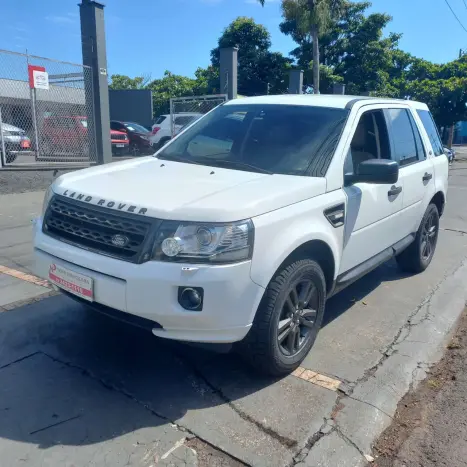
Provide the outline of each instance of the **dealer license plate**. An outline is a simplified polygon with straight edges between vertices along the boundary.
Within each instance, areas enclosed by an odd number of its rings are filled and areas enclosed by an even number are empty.
[[[64,290],[88,301],[93,301],[93,279],[87,276],[75,272],[54,263],[51,263],[49,270],[49,281]]]
[[[122,144],[116,144],[116,147],[118,148],[122,148],[126,145]]]

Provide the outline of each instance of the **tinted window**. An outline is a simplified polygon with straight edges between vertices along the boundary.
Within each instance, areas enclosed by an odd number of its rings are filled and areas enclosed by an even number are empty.
[[[366,112],[361,116],[350,145],[350,149],[344,164],[344,174],[351,174],[356,173],[358,167],[361,162],[372,159],[390,159],[391,155],[386,123],[384,117],[384,113],[380,110],[375,111],[370,111]]]
[[[387,114],[390,122],[393,145],[393,158],[398,161],[401,166],[418,161],[418,154],[414,135],[408,111],[404,109],[388,109]]]
[[[187,125],[187,124],[192,122],[197,117],[193,116],[181,116],[179,117],[175,117],[174,122],[175,120],[175,124],[180,125]]]
[[[435,156],[439,156],[444,153],[443,145],[436,126],[430,112],[425,110],[416,110],[422,122],[430,140]]]
[[[148,130],[144,127],[136,123],[132,122],[125,122],[124,125],[128,130],[140,133],[148,133]]]
[[[340,134],[348,114],[348,110],[321,107],[280,105],[256,105],[227,105],[218,108],[197,122],[158,154],[161,159],[173,159],[212,166],[217,166],[254,171],[255,168],[281,174],[322,176],[326,171],[339,139]],[[242,167],[241,164],[248,164],[254,168]]]
[[[160,116],[156,119],[155,124],[161,124],[167,117],[162,115]]]
[[[421,137],[421,136],[416,123],[411,112],[409,112],[409,116],[412,127],[414,133],[417,151],[417,156],[419,161],[427,159],[426,158],[426,154]]]

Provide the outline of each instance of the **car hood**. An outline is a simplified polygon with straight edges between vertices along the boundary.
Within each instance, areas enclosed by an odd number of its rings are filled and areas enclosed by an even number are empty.
[[[191,221],[218,222],[228,222],[249,218],[314,197],[325,192],[326,183],[324,178],[318,178],[282,175],[271,175],[160,160],[151,156],[136,160],[132,160],[95,167],[63,175],[57,179],[52,188],[55,193],[94,205],[104,206],[117,211],[128,212],[161,219]]]

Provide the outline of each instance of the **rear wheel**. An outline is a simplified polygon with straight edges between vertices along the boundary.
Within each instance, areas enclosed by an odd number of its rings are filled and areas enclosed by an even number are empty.
[[[241,352],[256,368],[265,373],[273,375],[282,375],[290,372],[297,368],[309,352],[315,341],[323,319],[326,296],[326,284],[323,272],[318,263],[309,259],[293,262],[279,271],[268,286],[249,333],[240,345]]]
[[[422,220],[414,241],[409,247],[396,257],[397,263],[402,270],[407,272],[418,273],[422,272],[428,267],[432,260],[436,249],[439,230],[439,214],[438,209],[435,204],[430,204],[428,207]]]
[[[137,143],[131,143],[129,147],[129,152],[132,157],[137,157],[141,155],[141,152],[139,147]]]

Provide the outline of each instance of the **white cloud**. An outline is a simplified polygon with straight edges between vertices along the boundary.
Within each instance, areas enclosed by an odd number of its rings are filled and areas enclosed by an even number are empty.
[[[45,17],[46,21],[52,22],[58,24],[70,24],[77,23],[78,21],[78,14],[74,12],[70,12],[64,15],[53,15],[47,16]]]

